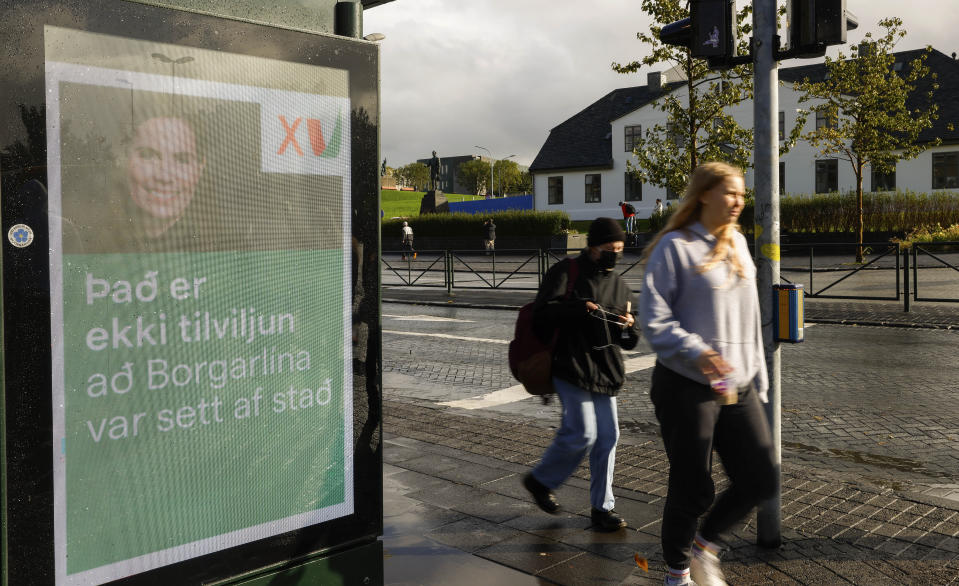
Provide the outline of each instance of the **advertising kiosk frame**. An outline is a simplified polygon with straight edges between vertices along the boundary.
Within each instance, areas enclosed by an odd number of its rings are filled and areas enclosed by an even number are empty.
[[[0,87],[0,217],[2,221],[2,383],[0,429],[3,584],[87,584],[258,583],[281,575],[282,582],[381,583],[382,490],[378,182],[379,68],[376,44],[118,0],[42,0],[0,5]]]

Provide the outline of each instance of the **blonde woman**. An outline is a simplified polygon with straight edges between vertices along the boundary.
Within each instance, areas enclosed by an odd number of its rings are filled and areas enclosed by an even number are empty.
[[[667,585],[694,584],[701,586],[725,585],[718,557],[718,538],[761,501],[774,495],[777,481],[770,432],[760,402],[765,402],[768,387],[754,265],[737,222],[744,205],[744,181],[741,171],[724,163],[710,162],[695,168],[683,199],[665,227],[647,247],[643,289],[640,298],[641,329],[658,356],[652,377],[651,396],[671,467],[661,532]],[[712,449],[718,452],[731,486],[716,499],[711,474]],[[709,513],[699,525],[699,518],[709,509]]]

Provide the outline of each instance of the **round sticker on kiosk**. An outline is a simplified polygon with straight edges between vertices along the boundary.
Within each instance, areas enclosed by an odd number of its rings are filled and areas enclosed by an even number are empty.
[[[8,230],[8,240],[14,247],[23,248],[29,246],[34,241],[34,232],[27,224],[15,224]]]

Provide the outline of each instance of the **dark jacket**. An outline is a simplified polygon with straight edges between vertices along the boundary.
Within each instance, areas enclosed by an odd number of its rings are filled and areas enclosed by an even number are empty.
[[[578,257],[553,265],[545,276],[536,298],[533,313],[535,331],[543,339],[548,340],[555,327],[560,329],[553,357],[553,376],[589,391],[612,396],[617,395],[625,380],[624,365],[619,347],[630,349],[635,347],[639,338],[639,325],[625,329],[587,312],[586,301],[592,301],[608,312],[615,315],[607,317],[614,320],[616,315],[626,315],[626,303],[631,300],[630,311],[635,316],[636,304],[628,287],[616,271],[602,271],[590,258],[585,249]],[[566,298],[569,262],[577,262],[579,269],[571,294]]]
[[[495,231],[496,227],[494,223],[491,221],[484,224],[485,232],[485,240],[495,240],[496,236]]]

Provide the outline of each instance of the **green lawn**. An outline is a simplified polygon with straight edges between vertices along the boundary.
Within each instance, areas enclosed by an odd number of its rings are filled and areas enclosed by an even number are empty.
[[[425,192],[386,190],[381,190],[381,207],[384,213],[383,218],[388,219],[395,217],[411,217],[419,215],[420,203]],[[483,199],[483,196],[443,193],[449,202],[457,202],[466,200]]]

